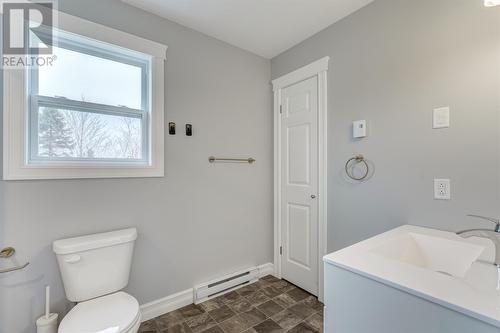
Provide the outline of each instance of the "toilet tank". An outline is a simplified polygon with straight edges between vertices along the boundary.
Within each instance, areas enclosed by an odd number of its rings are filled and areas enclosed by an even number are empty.
[[[60,240],[53,242],[53,249],[57,258],[67,299],[73,302],[80,302],[115,292],[124,288],[128,283],[134,244],[138,231],[134,228],[127,229]]]

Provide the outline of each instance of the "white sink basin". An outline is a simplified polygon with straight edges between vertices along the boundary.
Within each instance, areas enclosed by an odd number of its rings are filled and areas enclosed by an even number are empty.
[[[500,271],[492,263],[495,256],[495,249],[491,240],[476,238],[464,239],[451,232],[407,225],[389,231],[325,256],[324,260],[326,264],[331,264],[435,303],[485,322],[500,328]]]
[[[479,257],[483,251],[484,247],[468,243],[464,241],[457,241],[411,232],[388,239],[383,243],[371,249],[371,252],[384,257],[431,270],[437,272],[457,277],[463,278],[472,265]]]

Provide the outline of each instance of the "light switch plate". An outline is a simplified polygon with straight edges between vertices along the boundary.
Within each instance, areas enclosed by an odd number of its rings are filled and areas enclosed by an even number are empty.
[[[440,108],[437,108],[433,110],[433,128],[436,129],[445,128],[449,128],[450,126],[450,108],[448,107],[444,107]]]
[[[451,200],[451,183],[450,179],[434,179],[434,198],[438,200]]]

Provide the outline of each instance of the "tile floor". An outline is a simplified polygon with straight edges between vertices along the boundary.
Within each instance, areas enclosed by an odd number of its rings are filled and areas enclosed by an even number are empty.
[[[294,333],[318,333],[323,332],[323,305],[313,296],[288,282],[269,275],[262,278],[257,282],[197,305],[192,304],[143,323],[138,333],[275,333],[289,332]]]

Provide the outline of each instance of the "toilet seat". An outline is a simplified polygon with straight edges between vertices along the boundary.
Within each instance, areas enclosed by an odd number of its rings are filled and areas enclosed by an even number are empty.
[[[58,333],[133,333],[137,332],[140,322],[141,316],[137,300],[129,294],[120,291],[115,293],[79,303],[66,315],[59,326]]]

